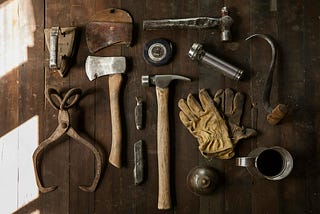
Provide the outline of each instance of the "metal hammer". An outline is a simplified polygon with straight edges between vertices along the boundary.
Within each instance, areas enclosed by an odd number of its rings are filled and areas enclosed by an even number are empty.
[[[172,29],[187,29],[185,28],[194,29],[198,29],[213,28],[219,26],[221,30],[221,41],[231,41],[231,33],[230,29],[233,22],[233,19],[228,15],[228,11],[227,7],[223,7],[221,10],[221,17],[217,18],[207,17],[187,18],[179,19],[171,19],[151,20],[147,20],[143,21],[143,29],[146,30]]]
[[[121,161],[122,139],[122,132],[120,112],[119,97],[121,86],[123,80],[122,73],[124,73],[126,69],[126,61],[125,57],[102,57],[88,56],[86,60],[85,67],[86,73],[90,81],[102,76],[110,75],[109,80],[109,87],[110,109],[111,114],[112,136],[112,144],[110,153],[109,158],[109,162],[116,167],[119,168],[121,167]]]
[[[145,86],[156,85],[156,92],[158,108],[157,117],[157,142],[158,164],[158,180],[159,184],[158,197],[158,209],[171,209],[170,183],[170,147],[169,140],[170,142],[169,129],[169,114],[168,110],[169,85],[172,80],[178,80],[191,81],[190,79],[182,76],[176,75],[158,75],[150,76],[142,76],[142,85]]]

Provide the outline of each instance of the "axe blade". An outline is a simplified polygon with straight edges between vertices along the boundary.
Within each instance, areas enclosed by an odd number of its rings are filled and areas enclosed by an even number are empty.
[[[125,23],[105,22],[92,22],[87,24],[86,29],[86,40],[88,48],[91,53],[94,53],[100,50],[110,46],[113,45],[124,45],[129,46],[131,45],[132,33],[132,23]]]
[[[112,45],[119,45],[124,44],[130,47],[132,40],[133,20],[130,14],[126,11],[121,9],[115,8],[110,8],[101,11],[96,14],[92,17],[91,17],[90,21],[86,26],[86,40],[88,48],[91,53],[94,53],[102,49]]]
[[[116,74],[120,73],[124,73],[126,69],[126,61],[125,57],[104,57],[88,56],[85,63],[85,70],[88,77],[90,81],[102,76]]]

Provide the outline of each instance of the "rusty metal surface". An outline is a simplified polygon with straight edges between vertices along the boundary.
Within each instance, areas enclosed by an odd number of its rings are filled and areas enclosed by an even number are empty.
[[[53,108],[59,110],[58,119],[58,126],[49,138],[45,139],[36,149],[33,154],[33,161],[35,174],[36,178],[36,182],[38,186],[40,192],[47,193],[55,190],[58,187],[56,186],[45,187],[40,176],[40,156],[43,152],[46,149],[54,143],[55,143],[65,135],[67,135],[75,140],[79,143],[91,150],[94,154],[96,159],[96,164],[95,175],[92,184],[88,186],[79,186],[80,189],[87,192],[91,192],[95,191],[101,176],[103,164],[103,157],[100,151],[91,143],[86,139],[80,136],[72,127],[70,123],[70,117],[68,109],[71,108],[78,102],[81,95],[81,90],[77,88],[71,88],[62,98],[58,91],[52,88],[48,88],[46,91],[46,97]]]
[[[170,127],[172,127],[171,138],[172,177],[173,209],[160,212],[181,214],[242,213],[260,214],[265,212],[289,214],[296,213],[316,213],[320,208],[319,197],[320,187],[319,178],[320,158],[318,133],[320,100],[319,77],[319,17],[320,0],[301,1],[249,1],[243,0],[233,1],[193,0],[183,1],[159,0],[124,1],[106,0],[62,2],[50,0],[46,1],[32,0],[35,21],[31,37],[35,43],[22,50],[29,55],[22,64],[7,71],[1,78],[0,108],[1,112],[0,134],[4,136],[14,130],[21,130],[19,126],[24,124],[34,117],[39,118],[36,130],[39,135],[38,144],[47,138],[57,126],[57,118],[58,111],[52,108],[43,95],[44,88],[52,87],[64,90],[75,87],[82,89],[84,99],[76,107],[81,110],[77,130],[85,132],[108,152],[110,151],[111,127],[110,122],[107,81],[104,77],[92,82],[88,81],[84,68],[84,64],[89,52],[85,40],[85,25],[91,21],[92,15],[107,7],[124,8],[133,15],[135,28],[133,47],[113,46],[95,53],[100,56],[127,56],[130,63],[121,99],[123,103],[124,141],[124,167],[120,170],[107,164],[105,175],[94,194],[80,191],[77,184],[90,184],[95,173],[95,158],[92,152],[70,138],[65,142],[56,144],[42,154],[41,173],[45,185],[58,184],[60,188],[48,194],[42,194],[21,206],[16,208],[15,214],[21,214],[37,212],[46,213],[157,213],[157,190],[156,109],[156,98],[153,89],[146,89],[141,86],[141,75],[168,74],[184,75],[192,78],[192,82],[177,81],[171,91]],[[237,168],[234,161],[205,160],[198,152],[196,141],[179,121],[177,103],[181,97],[186,97],[188,93],[198,94],[198,88],[206,88],[213,94],[217,89],[229,87],[247,94],[242,124],[257,129],[258,137],[240,143],[237,147],[237,155],[245,155],[258,146],[282,146],[292,153],[295,164],[291,174],[279,183],[258,179],[252,179],[245,169]],[[48,69],[49,54],[45,46],[43,29],[52,26],[78,26],[83,33],[76,58],[67,78],[61,78],[59,74]],[[197,17],[216,16],[225,4],[230,10],[230,14],[234,19],[231,43],[221,43],[219,29],[153,31],[142,31],[143,20],[162,18]],[[262,104],[263,84],[266,77],[271,52],[268,44],[257,40],[246,42],[244,38],[255,33],[265,33],[273,36],[279,46],[280,66],[274,76],[271,95],[272,103],[283,102],[288,106],[288,113],[278,126],[271,126],[266,120],[266,113]],[[190,60],[187,55],[189,49],[194,42],[202,43],[207,51],[245,70],[247,75],[243,81],[236,82]],[[217,169],[220,174],[223,182],[211,196],[199,197],[187,190],[186,177],[191,168],[199,165],[209,165]],[[157,67],[146,64],[141,55],[145,41],[160,37],[168,39],[173,42],[176,52],[172,61],[168,65]],[[135,187],[132,173],[134,166],[134,144],[139,138],[146,141],[147,176],[144,182]],[[136,104],[134,97],[141,96],[146,103],[146,127],[142,130],[136,131],[133,111]],[[27,194],[23,195],[26,186],[21,181],[24,165],[20,168],[13,167],[11,171],[19,172],[19,177],[12,178],[18,182],[14,189],[0,193],[8,201],[8,192],[17,193],[23,198],[27,198]],[[24,148],[31,143],[31,139],[21,141],[20,133],[16,136],[20,152],[1,153],[1,160],[8,158],[26,156]],[[16,22],[17,26],[24,26],[11,33],[24,39],[28,24]],[[11,60],[22,53],[20,48],[13,48],[20,53],[12,56],[6,47],[1,56]],[[2,7],[4,15],[13,10],[6,10],[12,1],[3,1]],[[2,31],[6,36],[13,25],[4,23],[3,28],[8,30]],[[31,0],[19,1],[20,7]],[[270,9],[271,3],[276,2],[276,7]],[[4,149],[8,148],[1,141],[1,145]],[[3,178],[8,179],[8,174]]]
[[[129,46],[131,45],[133,28],[132,23],[121,23],[109,22],[105,21],[107,22],[91,22],[86,25],[86,40],[88,48],[91,53],[94,53],[104,48],[111,46],[111,45],[122,44]]]

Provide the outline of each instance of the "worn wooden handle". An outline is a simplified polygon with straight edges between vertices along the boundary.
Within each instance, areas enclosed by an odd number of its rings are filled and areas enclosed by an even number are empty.
[[[112,144],[110,153],[109,158],[109,162],[116,167],[119,168],[121,167],[121,161],[122,139],[122,133],[121,120],[120,111],[119,100],[119,96],[121,85],[123,79],[121,74],[115,74],[109,77],[109,86],[110,108],[111,114],[112,136]]]
[[[267,115],[267,122],[268,120],[269,124],[274,125],[278,124],[285,116],[287,114],[288,110],[286,105],[282,104],[278,104],[272,111],[271,113]]]
[[[156,92],[158,105],[157,139],[158,164],[158,177],[159,181],[158,204],[158,209],[171,209],[170,183],[170,148],[169,139],[170,141],[169,132],[169,128],[168,105],[168,100],[169,88],[162,88],[156,87]]]

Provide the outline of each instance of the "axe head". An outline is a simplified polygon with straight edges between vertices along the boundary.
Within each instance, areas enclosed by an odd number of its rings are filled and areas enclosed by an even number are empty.
[[[116,74],[120,73],[124,73],[126,69],[126,61],[125,57],[102,57],[88,56],[86,60],[85,66],[85,70],[88,77],[90,81],[102,76]]]
[[[129,13],[121,9],[111,8],[99,12],[92,17],[89,22],[86,26],[86,40],[88,48],[91,53],[94,53],[100,50],[109,46],[119,44],[123,44],[129,46],[131,45],[132,40],[133,22],[132,18]]]

